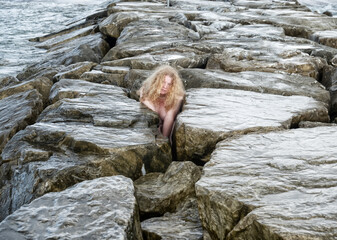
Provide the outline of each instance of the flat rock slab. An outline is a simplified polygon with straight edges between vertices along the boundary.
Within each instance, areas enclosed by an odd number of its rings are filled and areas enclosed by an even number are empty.
[[[201,89],[191,89],[187,91],[186,104],[184,105],[183,112],[178,115],[175,138],[177,149],[178,160],[198,160],[212,151],[218,141],[236,135],[259,131],[272,131],[287,128],[297,124],[301,121],[310,121],[329,122],[329,115],[324,103],[315,100],[309,97],[301,96],[284,96],[229,89],[219,89],[203,88]]]
[[[199,240],[203,239],[204,232],[200,221],[196,197],[192,197],[183,202],[179,204],[177,212],[173,213],[167,213],[161,217],[157,217],[148,219],[142,222],[141,225],[145,239],[174,239]]]
[[[171,48],[180,44],[186,43],[194,39],[199,39],[199,34],[175,22],[171,22],[167,19],[162,19],[151,18],[144,20],[140,20],[132,22],[125,27],[121,33],[116,43],[116,46],[109,51],[101,61],[110,61],[128,57],[130,57],[155,51]]]
[[[54,85],[51,91],[51,101],[55,103],[47,107],[38,118],[38,122],[27,127],[18,133],[9,141],[1,155],[2,158],[0,172],[2,192],[0,199],[2,203],[0,211],[0,218],[4,217],[22,205],[50,191],[61,191],[81,181],[100,177],[120,174],[135,179],[142,175],[142,166],[148,172],[164,172],[172,161],[171,150],[168,141],[157,141],[154,134],[155,125],[158,121],[157,115],[145,108],[138,102],[128,98],[121,88],[113,86],[92,83],[84,81],[63,79]]]
[[[250,134],[232,140],[220,142],[212,155],[210,162],[205,165],[203,175],[196,185],[196,191],[203,224],[209,231],[214,238],[221,239],[331,239],[337,238],[337,195],[336,160],[334,152],[336,148],[337,126],[330,127],[320,127],[305,129],[297,129],[261,134]]]
[[[114,66],[127,66],[133,69],[137,69],[152,70],[157,67],[161,65],[167,64],[177,68],[200,68],[206,65],[209,55],[190,47],[178,47],[176,48],[171,48],[163,50],[156,51],[135,56],[131,57],[128,57],[117,60],[102,62],[101,65]]]
[[[74,31],[62,35],[56,36],[47,40],[43,42],[38,44],[36,47],[47,49],[49,49],[56,46],[67,42],[72,41],[83,36],[85,36],[90,34],[95,31],[94,30],[95,26],[88,26],[83,28],[74,30]]]
[[[137,203],[134,194],[134,188],[131,179],[121,176],[113,176],[82,182],[62,192],[52,193],[47,194],[22,207],[14,213],[6,218],[0,225],[0,238],[10,240],[33,239],[117,239],[124,240],[135,239],[143,239],[140,226]]]
[[[222,88],[246,90],[264,93],[268,93],[280,95],[297,95],[308,96],[325,103],[329,105],[330,95],[323,85],[318,82],[313,78],[309,77],[305,77],[298,74],[275,73],[247,71],[236,73],[231,73],[218,70],[192,69],[181,69],[179,72],[184,80],[186,89],[193,88]]]

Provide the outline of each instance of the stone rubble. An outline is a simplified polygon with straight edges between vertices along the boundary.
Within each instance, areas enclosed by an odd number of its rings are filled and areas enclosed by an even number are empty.
[[[16,76],[0,79],[0,221],[0,238],[11,239],[67,238],[80,239],[92,238],[105,239],[236,239],[336,239],[336,163],[334,158],[337,106],[336,68],[337,64],[337,18],[312,12],[294,0],[237,0],[225,1],[189,0],[170,0],[170,7],[162,0],[135,1],[125,0],[112,3],[83,22],[62,31],[33,39],[38,47],[49,49],[40,63],[28,67]],[[158,116],[138,102],[137,90],[155,67],[164,64],[176,67],[182,77],[187,91],[185,105],[177,118],[172,145],[157,132]],[[59,210],[60,206],[70,209],[70,214]],[[202,171],[193,162],[204,166]],[[134,180],[135,192],[130,179]]]

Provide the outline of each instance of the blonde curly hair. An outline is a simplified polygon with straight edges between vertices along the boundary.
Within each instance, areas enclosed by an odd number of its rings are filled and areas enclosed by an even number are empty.
[[[185,91],[183,83],[176,69],[170,66],[165,65],[157,68],[155,70],[143,83],[142,86],[138,92],[141,93],[140,101],[148,100],[157,105],[159,104],[160,91],[164,82],[165,76],[170,76],[172,79],[172,84],[170,90],[166,96],[165,101],[165,109],[168,111],[179,102],[179,100],[183,99],[185,95]]]

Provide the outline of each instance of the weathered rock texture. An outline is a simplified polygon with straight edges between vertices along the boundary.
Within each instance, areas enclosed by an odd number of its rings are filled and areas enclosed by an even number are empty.
[[[196,198],[193,197],[188,199],[177,206],[177,212],[173,213],[167,213],[161,217],[157,217],[146,220],[141,223],[141,225],[143,232],[144,238],[149,240],[154,239],[162,239],[199,240],[203,240],[203,229],[199,217],[197,202]]]
[[[140,226],[137,202],[134,196],[134,188],[131,180],[122,176],[115,176],[113,177],[106,177],[80,183],[64,191],[56,193],[50,193],[22,207],[13,214],[0,223],[0,238],[8,240],[31,239],[110,239],[139,240],[143,239]]]
[[[337,204],[336,187],[337,181],[335,171],[337,165],[334,157],[336,132],[337,127],[333,127],[319,127],[307,129],[300,129],[262,134],[251,134],[229,141],[224,141],[218,144],[216,149],[212,154],[210,162],[205,165],[202,177],[196,184],[196,189],[203,225],[212,235],[213,239],[336,239],[337,210],[333,207]]]
[[[185,161],[187,162],[173,162],[169,167],[165,173],[151,173],[141,177],[135,181],[136,197],[139,203],[139,207],[142,214],[162,215],[166,212],[175,212],[178,204],[188,197],[194,195],[194,184],[200,178],[201,172],[198,166],[191,162]]]
[[[328,111],[325,104],[308,97],[300,96],[282,96],[278,95],[257,93],[248,91],[225,89],[216,89],[204,88],[202,89],[192,89],[187,92],[186,102],[183,112],[177,117],[177,129],[175,138],[177,147],[178,160],[184,160],[199,159],[213,151],[216,143],[221,140],[237,135],[245,134],[251,132],[261,132],[278,130],[295,126],[301,121],[314,121],[325,122],[329,121]]]
[[[242,153],[229,169],[240,166],[228,182],[226,176],[232,172],[222,165],[212,168],[214,160],[226,158],[225,150],[217,150],[198,185],[199,206],[205,227],[214,239],[327,239],[336,237],[335,230],[330,226],[336,225],[334,202],[335,179],[329,175],[334,166],[328,155],[316,156],[316,152],[306,152],[297,147],[302,140],[308,145],[310,137],[314,136],[314,149],[321,143],[329,142],[334,133],[325,133],[319,126],[328,123],[337,116],[336,77],[337,57],[336,40],[337,18],[311,12],[295,0],[243,0],[221,1],[191,0],[171,0],[168,8],[165,0],[113,2],[105,9],[57,33],[32,39],[48,50],[43,61],[29,67],[14,78],[0,79],[0,213],[1,220],[23,205],[51,191],[61,191],[81,181],[119,174],[135,179],[145,173],[154,172],[137,180],[137,197],[144,216],[161,215],[168,211],[173,212],[158,219],[147,219],[143,225],[153,238],[173,236],[169,231],[155,231],[155,224],[172,224],[172,220],[184,224],[186,219],[176,212],[178,204],[195,191],[194,184],[200,174],[195,165],[187,167],[189,163],[174,163],[168,172],[164,173],[172,161],[170,144],[157,133],[158,116],[134,100],[139,99],[136,93],[142,82],[157,65],[168,64],[177,68],[182,76],[187,90],[186,103],[176,122],[172,153],[174,159],[203,163],[208,161],[218,142],[241,136],[243,140],[234,140],[230,150],[235,153]],[[269,165],[258,164],[261,178],[257,180],[255,175],[241,174],[240,170],[251,169],[254,165],[250,162],[265,152],[269,152]],[[274,139],[263,152],[253,151],[255,142],[246,144],[244,135],[253,132],[260,135],[251,135],[265,140]],[[289,141],[286,152],[296,152],[296,157],[278,161],[279,150],[267,151],[270,145]],[[310,202],[308,195],[319,190],[323,193]],[[293,127],[304,127],[313,129],[280,132]],[[304,133],[297,141],[290,140],[292,133]],[[304,164],[311,154],[318,158],[310,161],[311,165]],[[321,172],[328,173],[326,184],[320,177]],[[243,185],[246,178],[252,178],[253,185]],[[301,173],[306,181],[299,185]],[[222,184],[212,180],[213,173]],[[267,168],[274,168],[270,176]],[[260,183],[267,186],[260,191]],[[50,92],[51,80],[55,83]],[[179,223],[176,231],[182,231]],[[203,239],[209,239],[207,232]],[[143,194],[138,192],[143,187]]]
[[[134,100],[128,99],[122,89],[117,87],[91,83],[79,80],[62,80],[53,86],[50,96],[50,100],[55,103],[47,107],[40,116],[37,123],[29,126],[17,134],[8,142],[2,154],[1,171],[1,217],[3,218],[23,204],[28,203],[35,198],[51,191],[60,191],[78,182],[88,179],[119,174],[135,179],[142,175],[141,170],[144,164],[146,171],[165,171],[171,161],[171,150],[167,141],[156,141],[154,133],[150,126],[157,122],[157,117]]]
[[[16,132],[23,129],[28,125],[34,123],[47,101],[52,83],[49,79],[43,78],[38,79],[14,85],[15,86],[8,86],[0,89],[0,154],[8,141],[13,137]]]

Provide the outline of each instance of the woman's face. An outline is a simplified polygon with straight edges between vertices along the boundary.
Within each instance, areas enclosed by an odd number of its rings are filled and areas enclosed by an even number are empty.
[[[171,77],[167,75],[166,75],[163,81],[162,88],[161,86],[160,93],[161,95],[165,95],[169,92],[172,85],[172,81],[173,81]]]

